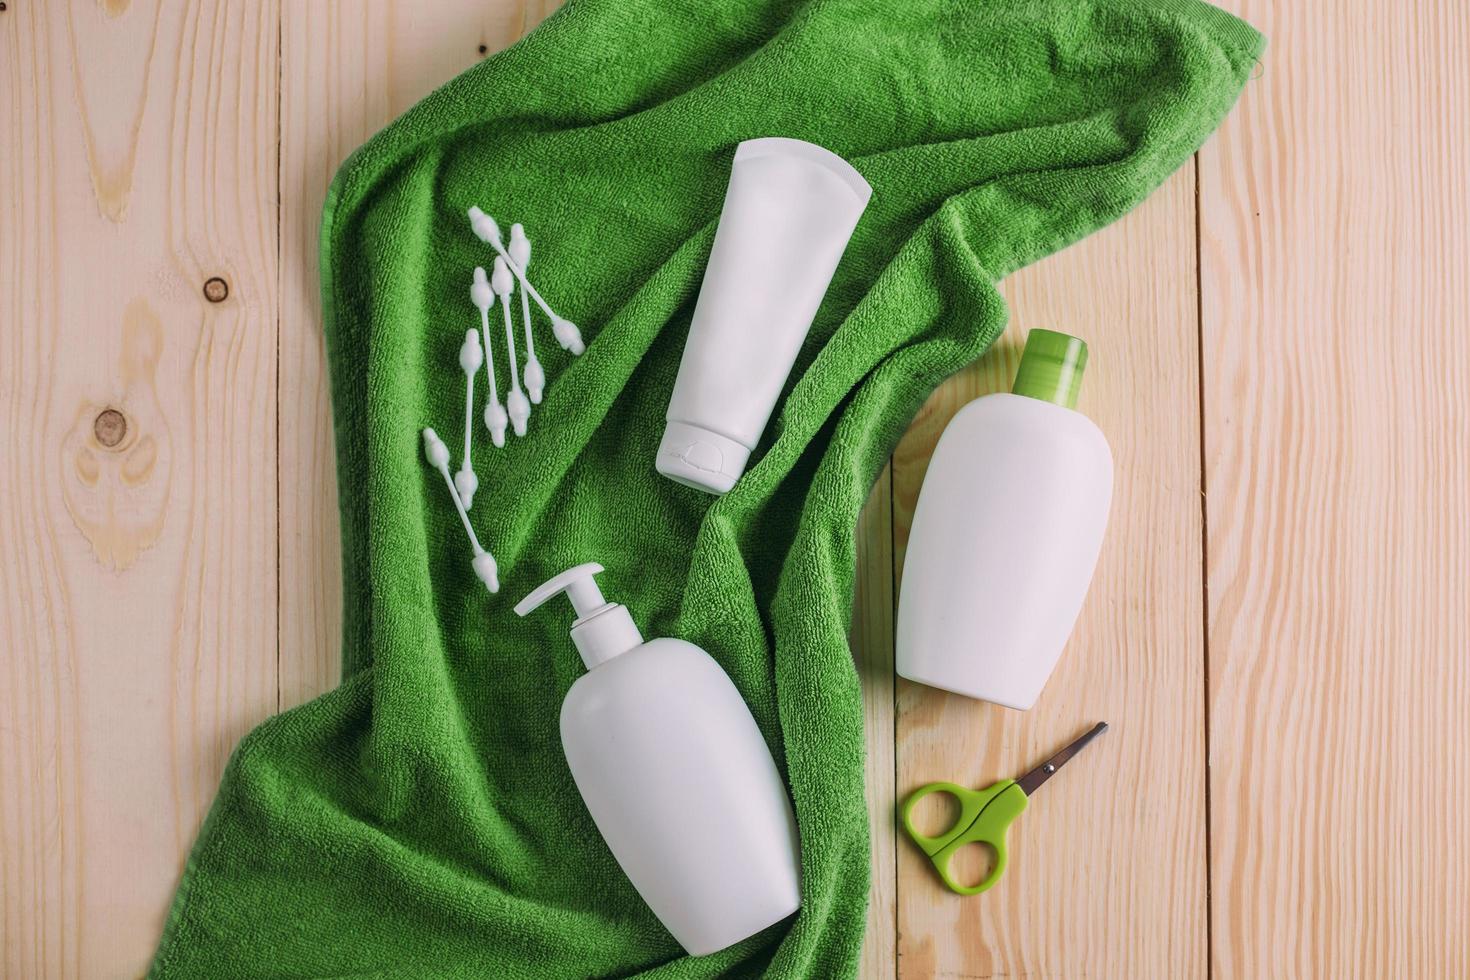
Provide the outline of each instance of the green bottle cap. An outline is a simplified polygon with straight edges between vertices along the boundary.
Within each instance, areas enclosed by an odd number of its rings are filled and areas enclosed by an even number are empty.
[[[1044,329],[1033,329],[1028,336],[1012,390],[1016,394],[1054,403],[1070,409],[1075,407],[1082,377],[1088,358],[1088,350],[1084,341],[1071,335]]]

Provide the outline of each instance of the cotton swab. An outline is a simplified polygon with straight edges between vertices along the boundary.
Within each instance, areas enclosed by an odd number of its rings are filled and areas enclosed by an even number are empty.
[[[475,574],[486,586],[489,592],[497,593],[499,589],[497,564],[492,554],[482,547],[470,523],[465,509],[460,500],[459,494],[449,470],[450,452],[432,428],[427,427],[422,430],[426,457],[429,463],[440,472],[448,488],[456,511],[469,538],[474,554],[472,565]]]
[[[527,352],[524,374],[525,386],[532,404],[541,404],[545,382],[545,373],[536,355],[531,322],[528,291],[523,288],[521,294],[523,321]],[[528,268],[531,252],[531,244],[525,234],[522,223],[514,223],[511,228],[511,236],[508,249],[511,259],[524,270]]]
[[[500,403],[494,365],[493,352],[488,325],[488,310],[493,301],[492,287],[483,268],[477,266],[474,270],[474,278],[471,290],[471,298],[480,313],[485,359],[489,381],[490,401],[484,411],[484,422],[491,435],[493,444],[498,448],[504,446],[507,423],[507,413]]]
[[[509,267],[523,287],[551,320],[554,335],[562,347],[575,355],[582,354],[586,350],[579,331],[574,323],[557,315],[529,282],[520,266],[511,259],[502,242],[498,226],[494,219],[476,206],[471,206],[467,212],[473,232],[483,241],[491,245],[500,256],[506,259]]]
[[[508,269],[504,258],[496,257],[491,280],[492,289],[500,299],[503,313],[509,364],[510,382],[511,388],[507,396],[507,402],[509,417],[515,433],[519,438],[526,434],[527,422],[531,409],[526,396],[521,389],[517,364],[514,332],[510,309],[510,294],[513,290],[515,281]]]
[[[471,455],[473,424],[474,379],[484,359],[480,336],[474,329],[468,329],[459,353],[459,362],[465,376],[466,386],[464,440],[464,451],[461,468],[455,475],[454,484],[460,500],[466,510],[471,509],[474,495],[478,485],[477,477],[472,468]]]

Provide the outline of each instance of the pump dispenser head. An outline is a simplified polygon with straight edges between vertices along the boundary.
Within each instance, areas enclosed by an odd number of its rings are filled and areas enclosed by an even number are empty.
[[[514,607],[515,614],[523,617],[559,593],[565,592],[578,615],[570,630],[571,637],[589,670],[644,643],[641,634],[625,606],[605,601],[594,577],[605,570],[599,563],[586,563],[567,570],[549,580],[528,595]]]

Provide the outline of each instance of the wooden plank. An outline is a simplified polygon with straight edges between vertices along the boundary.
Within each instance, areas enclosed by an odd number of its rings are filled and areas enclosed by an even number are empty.
[[[1462,2],[1396,4],[1375,0],[1342,3],[1331,18],[1280,0],[1238,0],[1229,4],[1272,38],[1260,77],[1201,160],[1202,271],[1208,576],[1213,966],[1218,976],[1470,976],[1470,777],[1470,432],[1464,407],[1470,394],[1470,131],[1470,19]]]
[[[900,561],[925,468],[940,431],[959,408],[981,394],[1009,388],[1026,328],[1047,325],[1087,338],[1091,352],[1079,407],[1102,427],[1115,450],[1116,478],[1110,528],[1090,595],[1066,652],[1037,705],[1024,714],[900,681],[898,695],[898,793],[940,778],[978,787],[1019,773],[1099,719],[1112,729],[1045,790],[1012,829],[1010,867],[1001,883],[982,896],[963,898],[946,891],[921,853],[906,839],[898,849],[899,976],[1192,977],[1206,971],[1206,918],[1201,550],[1199,483],[1194,174],[1188,166],[1121,223],[1005,282],[1013,324],[995,351],[939,388],[899,447],[893,463],[894,529]]]
[[[861,514],[857,531],[857,576],[851,641],[863,688],[866,760],[865,781],[872,842],[868,919],[860,969],[863,980],[889,980],[897,975],[896,922],[895,679],[893,668],[894,608],[894,567],[892,521],[892,466],[886,466]]]
[[[164,4],[116,0],[106,3],[9,3],[3,24],[0,166],[5,211],[0,219],[0,414],[0,861],[0,954],[7,977],[137,976],[151,955],[184,860],[233,744],[276,706],[275,449],[276,134],[278,13],[275,3]],[[224,302],[206,301],[202,284],[216,275],[229,285]]]
[[[528,32],[558,5],[550,2],[519,3],[470,0],[426,4],[397,0],[292,4],[285,6],[282,25],[281,172],[281,323],[280,408],[283,421],[280,448],[281,701],[284,707],[303,702],[337,685],[341,661],[341,585],[340,544],[329,390],[322,336],[317,257],[319,223],[327,189],[339,165],[356,147],[436,87]]]

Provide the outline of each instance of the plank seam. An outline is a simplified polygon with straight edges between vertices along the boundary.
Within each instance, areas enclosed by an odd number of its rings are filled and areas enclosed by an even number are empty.
[[[892,757],[892,800],[897,804],[899,788],[898,715],[898,686],[896,670],[896,627],[899,592],[893,470],[894,461],[891,453],[887,465],[887,492],[890,576],[889,656],[890,692],[890,733],[894,746]],[[901,902],[899,895],[901,884],[899,865],[896,814],[889,812],[890,831],[895,837],[892,859],[893,865],[892,937],[893,941],[893,978],[899,979],[899,930]]]
[[[281,712],[283,702],[282,679],[282,575],[281,539],[283,531],[281,471],[282,361],[282,342],[283,326],[282,303],[285,290],[281,286],[284,269],[283,256],[283,202],[282,165],[284,65],[284,10],[277,5],[277,23],[276,164],[276,287],[275,414],[276,496],[275,573],[276,631],[276,711]]]
[[[1211,754],[1210,687],[1211,671],[1209,640],[1208,508],[1206,473],[1207,458],[1206,449],[1203,288],[1202,261],[1202,194],[1201,153],[1196,151],[1193,162],[1196,279],[1197,347],[1197,400],[1201,530],[1201,622],[1203,659],[1201,685],[1204,760],[1203,770],[1203,795],[1205,815],[1206,978],[1214,978],[1212,823],[1210,758]]]

